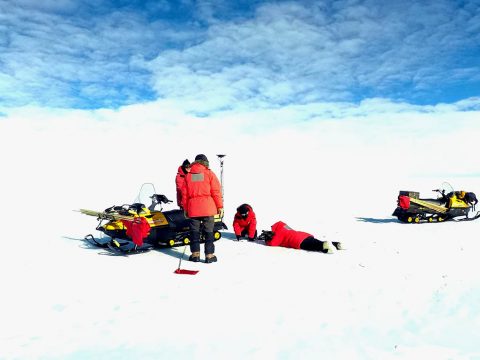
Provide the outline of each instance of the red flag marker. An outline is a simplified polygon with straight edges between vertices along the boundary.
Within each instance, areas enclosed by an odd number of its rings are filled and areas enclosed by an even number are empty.
[[[179,274],[195,275],[196,274],[200,271],[196,270],[192,270],[180,269],[181,266],[181,262],[185,253],[186,248],[186,244],[184,247],[184,250],[182,255],[180,258],[179,262],[178,267],[174,272],[174,273]]]

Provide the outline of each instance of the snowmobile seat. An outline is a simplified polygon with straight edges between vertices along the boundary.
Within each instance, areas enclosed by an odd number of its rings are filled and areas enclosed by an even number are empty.
[[[163,213],[169,224],[169,227],[178,229],[189,228],[189,223],[187,218],[186,220],[183,210],[179,209],[175,210],[172,210],[163,212]]]
[[[429,202],[437,205],[441,205],[445,204],[445,200],[443,199],[431,198],[427,198],[423,199],[424,198],[420,199],[423,200],[427,202]]]

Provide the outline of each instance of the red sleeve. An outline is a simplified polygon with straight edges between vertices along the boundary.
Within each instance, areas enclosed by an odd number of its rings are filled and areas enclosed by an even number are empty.
[[[182,195],[181,198],[181,206],[187,213],[188,211],[188,198],[189,196],[187,188],[187,180],[189,175],[187,174],[183,181],[181,185],[181,189],[180,191]]]
[[[242,230],[242,228],[236,218],[234,218],[233,225],[233,227],[235,235],[240,235]]]
[[[256,216],[252,209],[249,214],[251,217],[249,225],[249,238],[254,238],[256,230],[257,224]]]
[[[176,186],[177,200],[177,204],[180,208],[182,206],[183,196],[182,192],[183,186],[185,179],[180,173],[178,173],[175,180]]]

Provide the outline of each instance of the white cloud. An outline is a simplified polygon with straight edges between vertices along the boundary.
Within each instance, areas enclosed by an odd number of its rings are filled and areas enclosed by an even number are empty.
[[[9,26],[1,29],[0,58],[1,87],[19,89],[4,96],[4,101],[11,105],[31,102],[53,106],[113,107],[161,97],[191,104],[192,112],[209,112],[234,107],[275,107],[281,105],[328,101],[355,101],[372,97],[415,100],[419,97],[434,99],[444,87],[461,82],[475,84],[478,66],[469,52],[479,39],[475,20],[479,15],[474,3],[465,4],[465,10],[445,1],[432,4],[409,1],[395,5],[370,1],[323,4],[304,2],[259,3],[243,13],[230,13],[228,4],[211,2],[184,4],[194,17],[177,23],[150,16],[170,10],[161,4],[155,10],[147,4],[145,9],[130,7],[110,9],[103,4],[102,12],[92,13],[79,3],[78,16],[65,15],[74,4],[70,2],[58,3],[56,11],[51,3],[43,3],[43,8],[24,1],[20,4],[5,3],[1,21]]]
[[[473,68],[445,73],[449,58],[437,56],[442,52],[453,53],[475,39],[464,38],[460,29],[463,14],[455,14],[452,19],[445,19],[445,14],[454,10],[447,4],[430,8],[413,2],[390,9],[374,3],[370,9],[364,6],[350,7],[341,7],[334,13],[333,20],[326,25],[322,11],[314,7],[310,9],[298,3],[274,4],[265,4],[259,7],[254,18],[235,23],[217,22],[209,28],[207,39],[193,47],[182,50],[165,52],[148,64],[155,75],[155,87],[162,96],[178,98],[190,102],[194,99],[213,110],[227,106],[236,106],[226,102],[250,102],[254,106],[268,106],[290,102],[303,103],[309,102],[353,99],[356,91],[362,92],[367,89],[376,94],[392,95],[392,89],[402,98],[408,97],[406,90],[412,85],[414,89],[427,90],[440,82],[457,81],[461,77],[464,81],[470,79],[467,75]],[[202,97],[207,93],[209,99],[214,99],[212,105]],[[243,82],[236,82],[236,73],[243,77]],[[231,97],[222,97],[227,92]],[[422,16],[411,16],[418,12]]]

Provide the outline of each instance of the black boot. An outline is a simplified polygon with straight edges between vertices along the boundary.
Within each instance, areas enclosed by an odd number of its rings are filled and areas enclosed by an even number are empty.
[[[345,250],[345,247],[339,242],[332,242],[332,243],[338,251],[339,250]]]
[[[217,262],[217,257],[213,254],[206,254],[205,264],[206,263],[210,263]]]
[[[199,262],[200,260],[200,252],[194,252],[190,255],[189,260],[190,261],[195,262]]]

